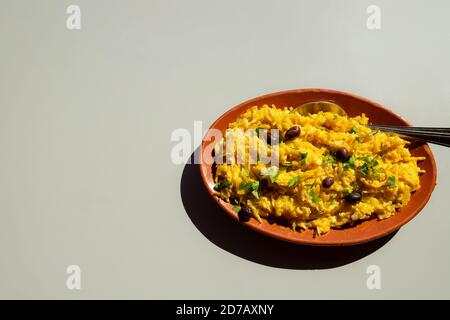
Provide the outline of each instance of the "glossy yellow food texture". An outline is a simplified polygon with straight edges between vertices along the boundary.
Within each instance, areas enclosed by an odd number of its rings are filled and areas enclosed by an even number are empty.
[[[407,147],[408,142],[397,135],[372,130],[366,126],[368,119],[364,114],[353,118],[323,112],[303,117],[291,108],[278,109],[274,106],[251,107],[231,124],[223,140],[216,146],[216,150],[224,150],[222,157],[229,156],[225,163],[218,164],[215,175],[216,191],[221,198],[233,204],[237,213],[243,204],[250,208],[253,215],[257,220],[268,219],[288,224],[295,230],[313,229],[319,234],[324,234],[332,228],[340,228],[351,225],[358,221],[372,218],[387,219],[408,203],[412,193],[420,188],[419,174],[422,172],[416,163],[423,158],[412,157]],[[269,145],[261,136],[249,134],[254,129],[258,132],[264,129],[279,129],[281,143]],[[255,144],[269,155],[275,155],[280,163],[265,163],[251,157],[249,149]],[[300,135],[287,141],[283,139],[286,130],[298,125],[301,130]],[[340,148],[346,148],[351,156],[347,161],[339,161],[336,157],[336,151]],[[347,201],[346,196],[356,190],[362,194],[362,199],[356,203]],[[233,148],[225,148],[226,140],[231,131],[242,138],[234,140]],[[328,188],[323,187],[322,182],[326,177],[332,177],[335,182]],[[246,151],[239,162],[236,156],[239,150]]]

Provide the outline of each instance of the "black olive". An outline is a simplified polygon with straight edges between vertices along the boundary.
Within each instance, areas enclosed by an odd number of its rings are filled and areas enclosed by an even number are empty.
[[[265,189],[269,188],[268,182],[267,179],[261,179],[263,180],[259,180],[259,187],[261,190],[265,190]]]
[[[272,136],[270,132],[267,132],[267,134],[266,138],[267,144],[271,145],[272,143]]]
[[[362,200],[362,196],[361,192],[350,192],[345,198],[346,201],[350,203],[356,203]]]
[[[285,136],[285,140],[290,140],[295,138],[299,136],[301,132],[301,130],[299,126],[293,126],[286,131]]]
[[[214,148],[211,153],[213,160],[216,164],[222,164],[226,163],[226,156],[223,152],[219,150],[219,154],[218,152],[217,155]]]
[[[212,175],[214,179],[216,176],[217,169],[217,165],[216,162],[213,162],[211,169]]]
[[[271,134],[271,132],[269,131],[267,131],[267,144],[271,145],[275,145],[279,143],[279,139],[278,134]]]
[[[331,187],[334,183],[334,179],[332,177],[328,176],[329,177],[324,178],[322,182],[322,186],[325,188],[327,188]]]
[[[350,157],[350,153],[349,152],[346,148],[342,147],[338,149],[337,148],[336,154],[336,158],[341,161],[343,162],[347,161]]]
[[[242,222],[248,222],[253,215],[252,209],[246,205],[241,203],[241,209],[238,213],[239,221]]]

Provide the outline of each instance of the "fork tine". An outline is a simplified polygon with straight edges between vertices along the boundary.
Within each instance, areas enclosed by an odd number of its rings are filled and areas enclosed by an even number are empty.
[[[371,124],[367,126],[375,129],[379,128],[380,130],[383,129],[390,129],[409,130],[425,132],[448,133],[450,133],[450,128],[443,128],[423,127],[415,127],[401,126],[381,125],[375,124]]]
[[[409,133],[413,134],[414,133],[419,133],[434,135],[440,135],[445,136],[450,134],[450,128],[437,128],[415,127],[396,126],[374,125],[370,125],[368,126],[372,129],[384,131],[394,132]]]
[[[373,125],[369,125],[370,128],[377,130],[388,132],[398,133],[403,137],[409,139],[416,139],[445,146],[450,147],[450,129],[444,128],[438,128],[442,131],[430,131],[431,128],[423,128],[423,127],[418,130],[414,127],[395,126]]]

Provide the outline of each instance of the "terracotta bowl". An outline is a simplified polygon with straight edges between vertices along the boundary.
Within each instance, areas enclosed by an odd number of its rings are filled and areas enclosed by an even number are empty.
[[[390,218],[379,221],[375,219],[368,220],[354,226],[338,230],[332,230],[324,235],[314,237],[313,230],[301,231],[294,231],[287,227],[265,221],[261,223],[254,219],[242,224],[263,234],[283,240],[301,244],[333,246],[352,245],[363,243],[383,237],[397,230],[417,215],[427,203],[436,184],[436,166],[434,157],[428,145],[424,144],[412,144],[410,150],[413,156],[423,156],[427,158],[418,165],[427,172],[420,176],[421,188],[413,194],[407,206]],[[349,116],[354,116],[365,113],[372,124],[400,125],[411,126],[408,122],[398,115],[379,104],[364,98],[338,91],[321,89],[302,89],[278,92],[255,98],[238,105],[228,111],[215,121],[211,127],[224,132],[230,122],[232,122],[247,109],[255,105],[260,106],[264,104],[274,104],[278,107],[297,106],[307,102],[326,100],[335,102],[345,109]],[[234,219],[239,223],[237,214],[232,210],[232,206],[215,195],[211,161],[212,156],[206,152],[215,141],[205,136],[201,146],[200,158],[200,172],[204,183],[208,191],[218,204]]]

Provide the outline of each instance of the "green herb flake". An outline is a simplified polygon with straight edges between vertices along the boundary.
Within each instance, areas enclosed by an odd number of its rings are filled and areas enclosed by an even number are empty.
[[[370,157],[364,156],[360,157],[358,157],[358,160],[361,160],[365,162],[370,162]]]
[[[332,164],[336,163],[336,161],[332,154],[329,154],[323,157],[323,162],[327,164]]]
[[[275,166],[273,166],[268,169],[266,169],[260,170],[259,176],[268,176],[270,181],[273,183],[274,182],[277,180],[279,171],[279,168]]]
[[[363,175],[367,176],[370,174],[372,174],[374,176],[378,176],[378,172],[376,171],[375,167],[379,164],[377,160],[373,158],[369,157],[361,157],[357,159],[364,161],[364,163],[360,168],[359,166],[359,170]]]
[[[299,163],[302,165],[304,165],[306,163],[306,159],[307,159],[308,154],[307,152],[305,153],[300,153],[300,157],[301,155]]]
[[[345,196],[349,194],[351,192],[347,189],[342,189],[340,192]]]
[[[396,186],[396,177],[394,176],[389,176],[387,180],[387,184],[392,188],[395,188]]]
[[[376,178],[380,177],[379,176],[379,174],[378,169],[377,171],[374,167],[372,170],[372,176]]]
[[[349,133],[353,134],[357,134],[358,132],[357,128],[354,126],[353,126],[350,131]]]
[[[366,163],[364,163],[359,169],[362,174],[366,176],[369,174],[369,165]]]
[[[291,187],[295,186],[299,181],[301,178],[302,177],[298,175],[292,178],[288,181],[288,186]]]
[[[343,164],[343,168],[346,170],[351,169],[349,168],[354,169],[355,169],[356,165],[355,164],[356,159],[353,155]]]
[[[228,181],[226,180],[223,180],[219,181],[219,182],[215,184],[214,189],[214,190],[218,191],[222,191],[221,190],[230,188],[232,184]]]
[[[313,189],[311,189],[309,193],[310,196],[312,201],[315,202],[317,202],[321,200],[321,198],[317,195]]]
[[[245,176],[249,176],[249,170],[246,168],[242,167],[241,169],[241,173]]]
[[[240,189],[242,189],[246,191],[247,193],[251,193],[255,198],[259,199],[258,188],[259,190],[259,181],[255,181],[253,182],[241,182],[240,185]]]
[[[236,213],[238,213],[241,209],[241,207],[237,205],[236,205],[232,207],[232,210]]]
[[[377,164],[378,166],[378,161],[376,159],[369,157],[368,157],[364,156],[366,157],[361,157],[358,159],[362,160],[372,167],[376,166]]]
[[[249,192],[253,191],[258,190],[259,186],[259,181],[256,181],[252,182],[241,182],[239,188],[244,190],[248,192]]]
[[[292,167],[293,166],[292,162],[287,161],[282,165],[285,167]]]
[[[279,169],[278,167],[274,166],[273,166],[269,168],[268,173],[269,179],[272,183],[276,181],[278,177]]]
[[[244,182],[244,181],[240,183],[239,188],[247,191],[251,189],[252,182]]]
[[[307,187],[313,187],[315,185],[315,181],[312,183],[305,183],[304,186]]]

